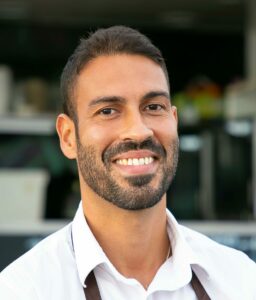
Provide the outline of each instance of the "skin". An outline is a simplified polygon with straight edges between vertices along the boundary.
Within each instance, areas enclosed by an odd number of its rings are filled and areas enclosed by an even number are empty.
[[[170,143],[177,138],[177,112],[175,107],[170,104],[168,84],[161,67],[149,59],[139,55],[117,54],[108,56],[101,56],[88,63],[79,75],[75,90],[76,107],[78,116],[78,134],[72,120],[64,114],[58,116],[56,125],[62,151],[70,159],[76,159],[79,167],[77,136],[81,145],[86,146],[93,146],[95,150],[95,158],[101,167],[105,168],[102,159],[102,155],[107,148],[126,141],[134,141],[141,142],[148,138],[152,138],[163,147],[171,160]],[[96,238],[110,260],[119,272],[129,278],[136,278],[146,290],[159,268],[165,260],[170,246],[166,226],[166,195],[155,205],[147,209],[129,210],[121,208],[103,199],[88,186],[78,168],[83,208],[84,214],[91,229]],[[136,187],[131,187],[125,178],[130,176],[150,174],[154,175],[148,186],[154,189],[158,187],[161,181],[163,162],[162,158],[156,156],[153,163],[143,167],[131,167],[121,166],[116,163],[116,159],[132,157],[141,157],[155,154],[134,150],[117,155],[111,164],[111,175],[117,183],[129,191],[136,192]]]

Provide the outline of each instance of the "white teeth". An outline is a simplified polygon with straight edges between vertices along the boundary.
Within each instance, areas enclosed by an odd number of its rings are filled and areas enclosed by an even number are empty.
[[[146,157],[144,158],[137,158],[121,159],[116,161],[117,164],[122,165],[127,165],[132,166],[132,165],[136,166],[141,165],[146,165],[152,163],[154,161],[153,157]]]
[[[123,165],[127,165],[128,163],[126,159],[123,159],[122,162]]]
[[[139,165],[139,160],[136,158],[134,158],[133,161],[133,165]]]
[[[145,164],[145,159],[144,158],[140,158],[139,161],[140,166],[141,165]]]

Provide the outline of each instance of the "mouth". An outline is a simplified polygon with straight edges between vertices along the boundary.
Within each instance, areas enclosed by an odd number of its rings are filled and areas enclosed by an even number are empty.
[[[117,157],[112,161],[114,165],[124,176],[141,175],[153,174],[156,171],[158,163],[157,163],[159,159],[155,154],[150,151],[144,150],[140,150],[136,151],[131,151],[122,154]]]
[[[133,158],[119,159],[115,161],[117,163],[115,164],[126,166],[135,166],[148,165],[154,162],[154,157],[150,156],[149,157]]]

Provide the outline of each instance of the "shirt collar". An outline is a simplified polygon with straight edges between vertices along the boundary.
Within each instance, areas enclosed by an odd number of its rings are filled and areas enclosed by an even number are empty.
[[[76,263],[80,280],[83,286],[85,286],[84,282],[89,273],[97,266],[105,263],[111,267],[111,263],[100,246],[90,229],[87,223],[83,212],[82,203],[80,204],[72,224],[72,237]],[[169,210],[166,210],[167,216],[167,229],[171,244],[172,250],[172,256],[168,259],[167,264],[164,264],[164,270],[168,271],[168,264],[174,272],[170,272],[166,279],[170,276],[171,273],[176,274],[175,276],[182,278],[180,283],[181,287],[184,283],[184,269],[186,272],[185,281],[190,281],[191,277],[191,267],[195,266],[197,273],[202,272],[204,276],[209,277],[208,273],[203,263],[198,255],[193,250],[185,239],[178,223]],[[170,289],[170,280],[167,280],[164,285]],[[113,265],[112,270],[115,269]],[[177,274],[177,272],[183,274]]]
[[[166,212],[167,216],[167,230],[171,245],[172,249],[172,254],[170,258],[161,266],[152,282],[151,283],[148,289],[148,293],[160,290],[173,291],[177,290],[189,284],[192,278],[192,269],[197,274],[199,274],[205,278],[208,278],[208,273],[203,263],[200,258],[191,247],[185,237],[182,231],[181,227],[176,220],[169,210],[167,208]]]
[[[172,248],[172,255],[173,261],[177,262],[182,265],[187,264],[191,266],[193,271],[196,270],[196,273],[201,273],[209,279],[209,274],[207,270],[207,266],[206,266],[204,261],[201,259],[200,254],[195,251],[191,246],[187,240],[186,240],[181,228],[177,221],[170,211],[167,208],[167,229],[169,237],[171,242]]]
[[[106,262],[107,260],[106,256],[103,250],[100,246],[90,229],[84,215],[82,206],[82,202],[80,202],[77,212],[72,223],[72,235],[73,245],[78,272],[81,283],[85,287],[84,283],[86,278],[93,269],[100,264]]]

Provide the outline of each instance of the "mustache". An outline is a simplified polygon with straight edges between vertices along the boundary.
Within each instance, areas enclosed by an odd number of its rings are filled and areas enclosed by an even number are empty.
[[[150,137],[141,142],[129,141],[120,143],[116,145],[110,147],[105,150],[102,158],[104,162],[108,162],[111,161],[114,156],[133,150],[149,150],[155,153],[160,156],[165,157],[166,155],[166,151],[163,146],[158,143],[157,143]]]

